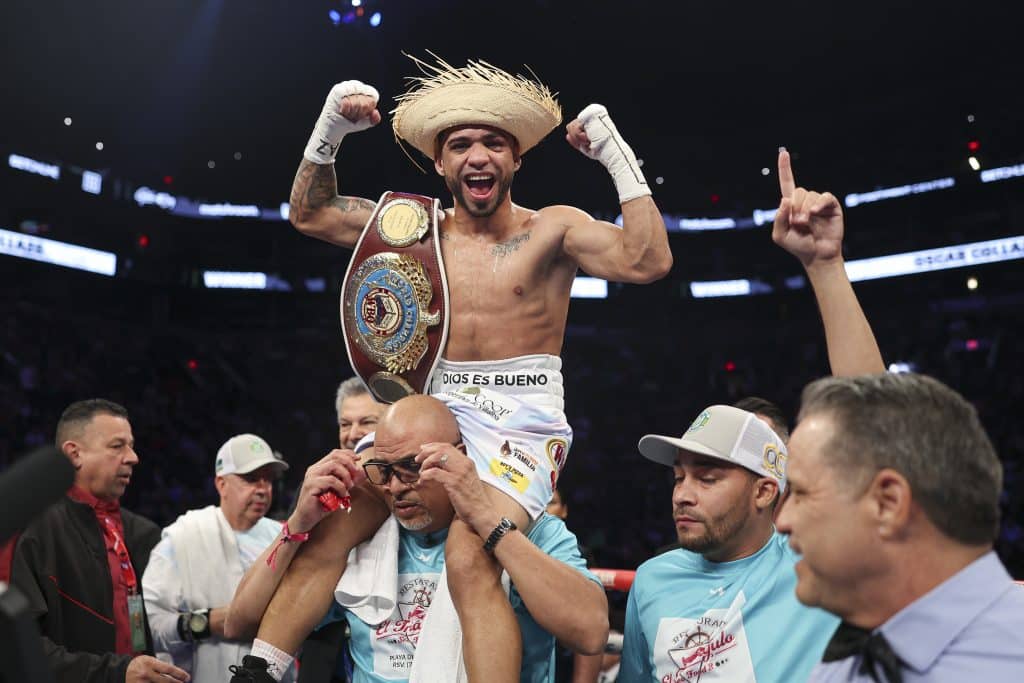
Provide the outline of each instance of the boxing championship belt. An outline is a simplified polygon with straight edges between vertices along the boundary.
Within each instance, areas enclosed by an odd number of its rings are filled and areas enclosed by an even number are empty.
[[[425,196],[385,191],[356,244],[345,278],[341,295],[341,320],[348,356],[352,367],[378,401],[391,403],[409,394],[426,392],[433,372],[445,347],[448,332],[449,296],[440,245],[437,221],[440,201]]]

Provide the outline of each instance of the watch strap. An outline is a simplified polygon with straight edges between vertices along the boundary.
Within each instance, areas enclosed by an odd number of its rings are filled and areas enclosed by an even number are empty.
[[[483,549],[489,553],[493,553],[494,548],[499,541],[510,531],[517,529],[517,525],[506,517],[502,517],[498,524],[490,534],[483,545]]]

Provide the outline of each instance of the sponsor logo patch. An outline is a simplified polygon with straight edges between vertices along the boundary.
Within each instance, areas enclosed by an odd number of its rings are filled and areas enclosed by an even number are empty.
[[[687,433],[696,431],[706,426],[710,420],[711,415],[709,411],[705,410],[693,421],[687,431]]]
[[[500,449],[501,455],[508,459],[512,459],[524,466],[532,472],[536,472],[538,463],[538,459],[522,445],[514,444],[507,440],[502,445]]]
[[[763,453],[763,465],[766,470],[775,477],[780,480],[785,477],[786,471],[787,456],[786,452],[775,443],[769,443],[764,446]]]
[[[547,440],[545,444],[545,451],[554,469],[560,473],[566,463],[569,446],[567,439],[556,437]]]
[[[514,413],[514,406],[503,400],[501,396],[483,389],[478,386],[467,386],[455,392],[446,392],[446,395],[473,406],[481,412],[487,415],[497,422],[502,422]]]
[[[528,487],[530,482],[530,477],[523,472],[513,464],[497,458],[490,460],[490,469],[493,474],[500,479],[505,481],[520,493],[524,493]]]

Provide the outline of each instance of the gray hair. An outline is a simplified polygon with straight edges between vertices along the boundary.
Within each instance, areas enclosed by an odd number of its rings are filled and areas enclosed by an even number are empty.
[[[826,378],[813,382],[803,390],[799,421],[819,412],[833,418],[836,428],[825,450],[830,465],[846,471],[863,487],[877,471],[890,467],[908,480],[914,499],[920,504],[929,520],[948,537],[968,545],[991,544],[998,535],[1000,514],[999,499],[1002,488],[1002,465],[974,407],[959,394],[934,378],[910,373],[886,374],[847,378]]]
[[[363,395],[368,395],[369,393],[365,385],[359,377],[355,376],[344,381],[338,386],[335,404],[338,421],[340,425],[341,417],[342,405],[345,400],[352,397]]]

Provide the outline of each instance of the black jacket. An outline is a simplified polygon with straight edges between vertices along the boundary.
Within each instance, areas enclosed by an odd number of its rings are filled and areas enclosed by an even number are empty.
[[[14,555],[11,583],[25,595],[39,624],[44,652],[49,660],[57,681],[61,683],[123,683],[130,656],[114,654],[115,630],[112,624],[113,591],[106,547],[99,524],[91,507],[65,497],[52,506],[30,525],[20,537]],[[161,530],[155,523],[121,508],[126,545],[141,587],[141,579],[152,549],[160,539]],[[146,623],[147,651],[152,654],[152,638]]]

